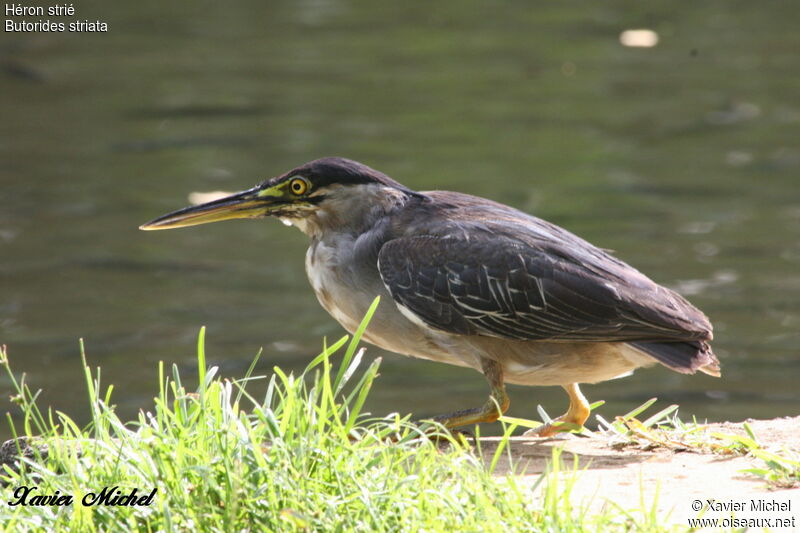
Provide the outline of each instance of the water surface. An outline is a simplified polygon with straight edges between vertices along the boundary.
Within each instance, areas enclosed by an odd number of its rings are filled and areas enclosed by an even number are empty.
[[[323,337],[335,339],[345,333],[318,305],[303,272],[305,236],[274,221],[240,221],[167,232],[141,233],[137,225],[183,205],[192,191],[239,190],[319,156],[339,155],[362,160],[415,189],[452,189],[493,198],[552,221],[615,253],[657,281],[682,292],[713,319],[724,378],[680,375],[661,368],[638,371],[633,377],[584,388],[588,397],[608,401],[601,413],[611,418],[654,396],[680,404],[682,415],[719,420],[799,414],[800,292],[800,66],[796,3],[708,2],[678,9],[670,2],[595,5],[563,3],[407,2],[390,5],[332,0],[263,3],[252,0],[233,5],[207,2],[192,4],[80,2],[81,15],[108,21],[108,34],[3,34],[0,38],[0,201],[0,342],[7,344],[15,369],[43,391],[42,402],[85,421],[86,404],[77,338],[84,338],[90,364],[102,366],[103,382],[116,384],[115,403],[126,418],[153,403],[159,359],[194,376],[194,343],[201,324],[208,326],[208,358],[230,377],[241,376],[260,347],[266,351],[257,371],[267,375],[274,365],[297,370],[319,351]],[[386,356],[368,408],[377,415],[395,411],[431,415],[482,403],[488,390],[481,376],[472,371],[390,355],[370,347],[369,356]],[[566,407],[566,397],[556,388],[512,387],[512,416],[534,416],[537,403],[556,415]],[[618,35],[628,28],[651,28],[661,37],[657,47],[642,49],[620,46]]]

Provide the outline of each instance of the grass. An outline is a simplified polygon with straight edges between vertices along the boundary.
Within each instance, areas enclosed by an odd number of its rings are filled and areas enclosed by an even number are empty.
[[[729,442],[728,447],[739,453],[750,455],[762,461],[763,467],[747,469],[743,471],[764,479],[771,488],[792,488],[800,485],[800,454],[792,450],[784,449],[781,455],[764,449],[748,423],[744,422],[743,426],[747,434],[746,436],[715,433],[713,434],[716,438]]]
[[[351,339],[344,337],[323,350],[299,376],[288,375],[276,367],[269,377],[252,376],[258,356],[244,378],[228,380],[206,365],[203,329],[198,337],[197,352],[200,386],[188,392],[175,365],[168,374],[162,362],[155,404],[129,423],[118,419],[111,403],[113,387],[102,388],[100,369],[93,373],[83,358],[92,422],[82,429],[63,413],[39,410],[34,392],[11,371],[5,349],[0,355],[16,390],[15,401],[23,412],[22,422],[12,426],[22,457],[14,468],[6,464],[0,474],[5,499],[10,500],[17,487],[37,487],[35,494],[72,495],[73,505],[2,505],[0,521],[6,531],[72,530],[89,531],[431,531],[669,531],[658,523],[654,504],[632,509],[609,508],[595,513],[573,503],[570,493],[578,465],[565,465],[556,448],[548,472],[534,481],[518,476],[496,476],[491,473],[516,424],[506,425],[506,436],[493,457],[486,457],[434,424],[419,426],[403,415],[372,418],[361,409],[378,372],[380,359],[366,362],[358,342],[375,306]],[[83,496],[116,486],[123,495],[136,488],[138,497],[157,489],[151,506],[81,505]],[[248,384],[258,379],[267,379],[266,393],[256,398],[248,390]],[[431,432],[439,434],[439,444],[428,438]]]

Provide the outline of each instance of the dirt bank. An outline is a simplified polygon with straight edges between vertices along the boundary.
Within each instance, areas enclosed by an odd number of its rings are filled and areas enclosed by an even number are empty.
[[[545,470],[555,447],[563,447],[562,457],[568,470],[572,470],[572,461],[577,458],[580,470],[571,491],[571,503],[595,509],[611,504],[627,509],[641,507],[640,498],[648,509],[656,501],[657,512],[662,519],[684,525],[688,516],[698,516],[692,509],[698,499],[706,507],[710,498],[718,502],[741,502],[749,510],[750,500],[791,501],[791,510],[772,512],[775,517],[793,517],[800,532],[800,486],[785,488],[770,487],[761,479],[742,470],[764,467],[764,462],[751,456],[718,454],[696,448],[670,449],[664,447],[636,446],[612,448],[606,438],[587,438],[570,435],[562,438],[542,439],[518,437],[511,442],[511,455],[524,482],[534,483]],[[785,450],[800,451],[800,417],[748,421],[763,449],[786,455]],[[745,435],[742,423],[708,424],[708,432]],[[486,457],[491,458],[499,438],[485,438],[480,441]],[[508,457],[502,457],[495,472],[499,475],[509,475]],[[722,516],[712,513],[705,516]]]

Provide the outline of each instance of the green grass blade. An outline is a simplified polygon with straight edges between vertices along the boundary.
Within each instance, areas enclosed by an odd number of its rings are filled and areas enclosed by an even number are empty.
[[[205,342],[205,335],[206,327],[202,326],[199,332],[197,342],[198,381],[198,392],[201,398],[201,404],[203,403],[206,386],[206,365]]]
[[[346,370],[349,366],[351,360],[355,354],[357,348],[363,334],[366,329],[380,302],[380,297],[378,296],[373,301],[352,338],[341,363],[336,377],[333,382],[333,389],[337,395],[344,386],[343,380]]]
[[[654,404],[657,400],[657,398],[651,398],[644,403],[639,406],[621,417],[624,419],[629,419],[634,418],[640,414],[645,411]]]

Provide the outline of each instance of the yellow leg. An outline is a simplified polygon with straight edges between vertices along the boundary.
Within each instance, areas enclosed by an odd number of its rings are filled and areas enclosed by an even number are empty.
[[[495,421],[507,410],[510,404],[510,400],[506,392],[503,380],[503,373],[502,366],[494,360],[482,359],[482,370],[490,384],[491,392],[489,399],[482,407],[458,411],[444,415],[440,415],[432,418],[436,421],[442,423],[445,427],[449,428]]]
[[[555,419],[552,423],[528,431],[523,435],[530,436],[548,437],[554,435],[559,432],[574,430],[575,426],[582,427],[589,416],[590,411],[588,402],[581,392],[577,383],[567,385],[563,386],[570,398],[570,402],[568,410],[565,414]],[[557,422],[569,425],[563,426],[555,424]]]

